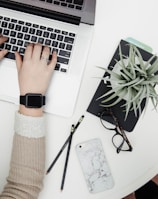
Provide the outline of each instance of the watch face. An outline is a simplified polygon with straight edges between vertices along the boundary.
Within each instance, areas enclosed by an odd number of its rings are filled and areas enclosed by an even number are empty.
[[[27,107],[40,108],[43,104],[42,95],[32,95],[30,94],[26,96],[26,105]]]

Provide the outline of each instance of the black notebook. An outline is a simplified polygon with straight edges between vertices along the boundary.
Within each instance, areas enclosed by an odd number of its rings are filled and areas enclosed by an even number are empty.
[[[129,132],[133,131],[134,128],[139,119],[140,116],[139,113],[135,117],[134,111],[130,111],[125,121],[125,114],[126,114],[124,109],[122,106],[125,102],[125,100],[123,100],[111,107],[112,110],[114,114],[118,119],[120,124],[123,128],[125,130]],[[101,101],[104,99],[96,100],[105,93],[109,91],[110,89],[107,84],[103,82],[103,80],[102,79],[91,101],[87,110],[90,113],[94,114],[94,115],[99,117],[99,113],[100,113],[106,108],[101,106]],[[127,41],[123,40],[120,41],[120,42],[122,53],[123,55],[128,56],[129,52],[129,46]],[[108,66],[109,69],[115,65],[116,64],[116,60],[119,60],[119,44]],[[138,48],[144,60],[145,61],[146,61],[153,56],[152,54],[140,48]],[[142,111],[145,105],[145,101],[143,101],[141,105],[141,106]],[[110,119],[105,117],[105,120],[112,123],[112,121],[108,120]],[[104,76],[108,75],[105,72]]]

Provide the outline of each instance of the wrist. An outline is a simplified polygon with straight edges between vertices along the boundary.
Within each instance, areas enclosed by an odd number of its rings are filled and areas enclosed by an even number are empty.
[[[20,105],[19,108],[19,112],[24,115],[29,116],[35,117],[39,117],[43,116],[43,107],[37,109],[35,108],[28,108],[23,105]]]
[[[20,95],[20,104],[25,105],[25,107],[30,108],[40,108],[45,105],[45,96],[41,95],[43,94],[37,93],[27,93],[24,95]]]
[[[20,95],[20,103],[19,112],[24,115],[38,117],[43,115],[43,107],[45,104],[45,96],[41,95],[43,94],[35,93],[27,93],[23,95]]]

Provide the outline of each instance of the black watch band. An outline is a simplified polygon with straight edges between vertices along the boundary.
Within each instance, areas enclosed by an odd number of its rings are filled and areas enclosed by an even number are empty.
[[[40,108],[45,105],[45,96],[44,96],[41,94],[32,93],[28,93],[23,96],[20,96],[20,104],[25,105],[25,107],[30,108]]]

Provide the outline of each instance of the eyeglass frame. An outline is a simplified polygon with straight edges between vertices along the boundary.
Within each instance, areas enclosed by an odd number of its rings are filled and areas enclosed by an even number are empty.
[[[107,109],[98,114],[99,116],[100,114],[100,121],[104,128],[109,129],[107,130],[112,130],[116,132],[112,137],[112,142],[115,148],[116,148],[116,152],[119,153],[121,151],[130,151],[130,153],[133,149],[133,148],[130,142],[127,137],[125,132],[121,125],[119,123],[118,119],[114,114],[111,109],[112,108],[105,108]],[[106,126],[104,124],[102,120],[105,120],[101,117],[105,114],[103,113],[108,113],[106,114],[108,117],[108,114],[112,117],[114,122],[113,125],[115,125],[115,128],[109,128]],[[116,146],[114,142],[114,137],[118,135],[120,135],[123,139],[123,140],[119,147]],[[124,150],[122,148],[122,147],[124,143],[125,142],[126,142],[129,148],[130,149]]]

